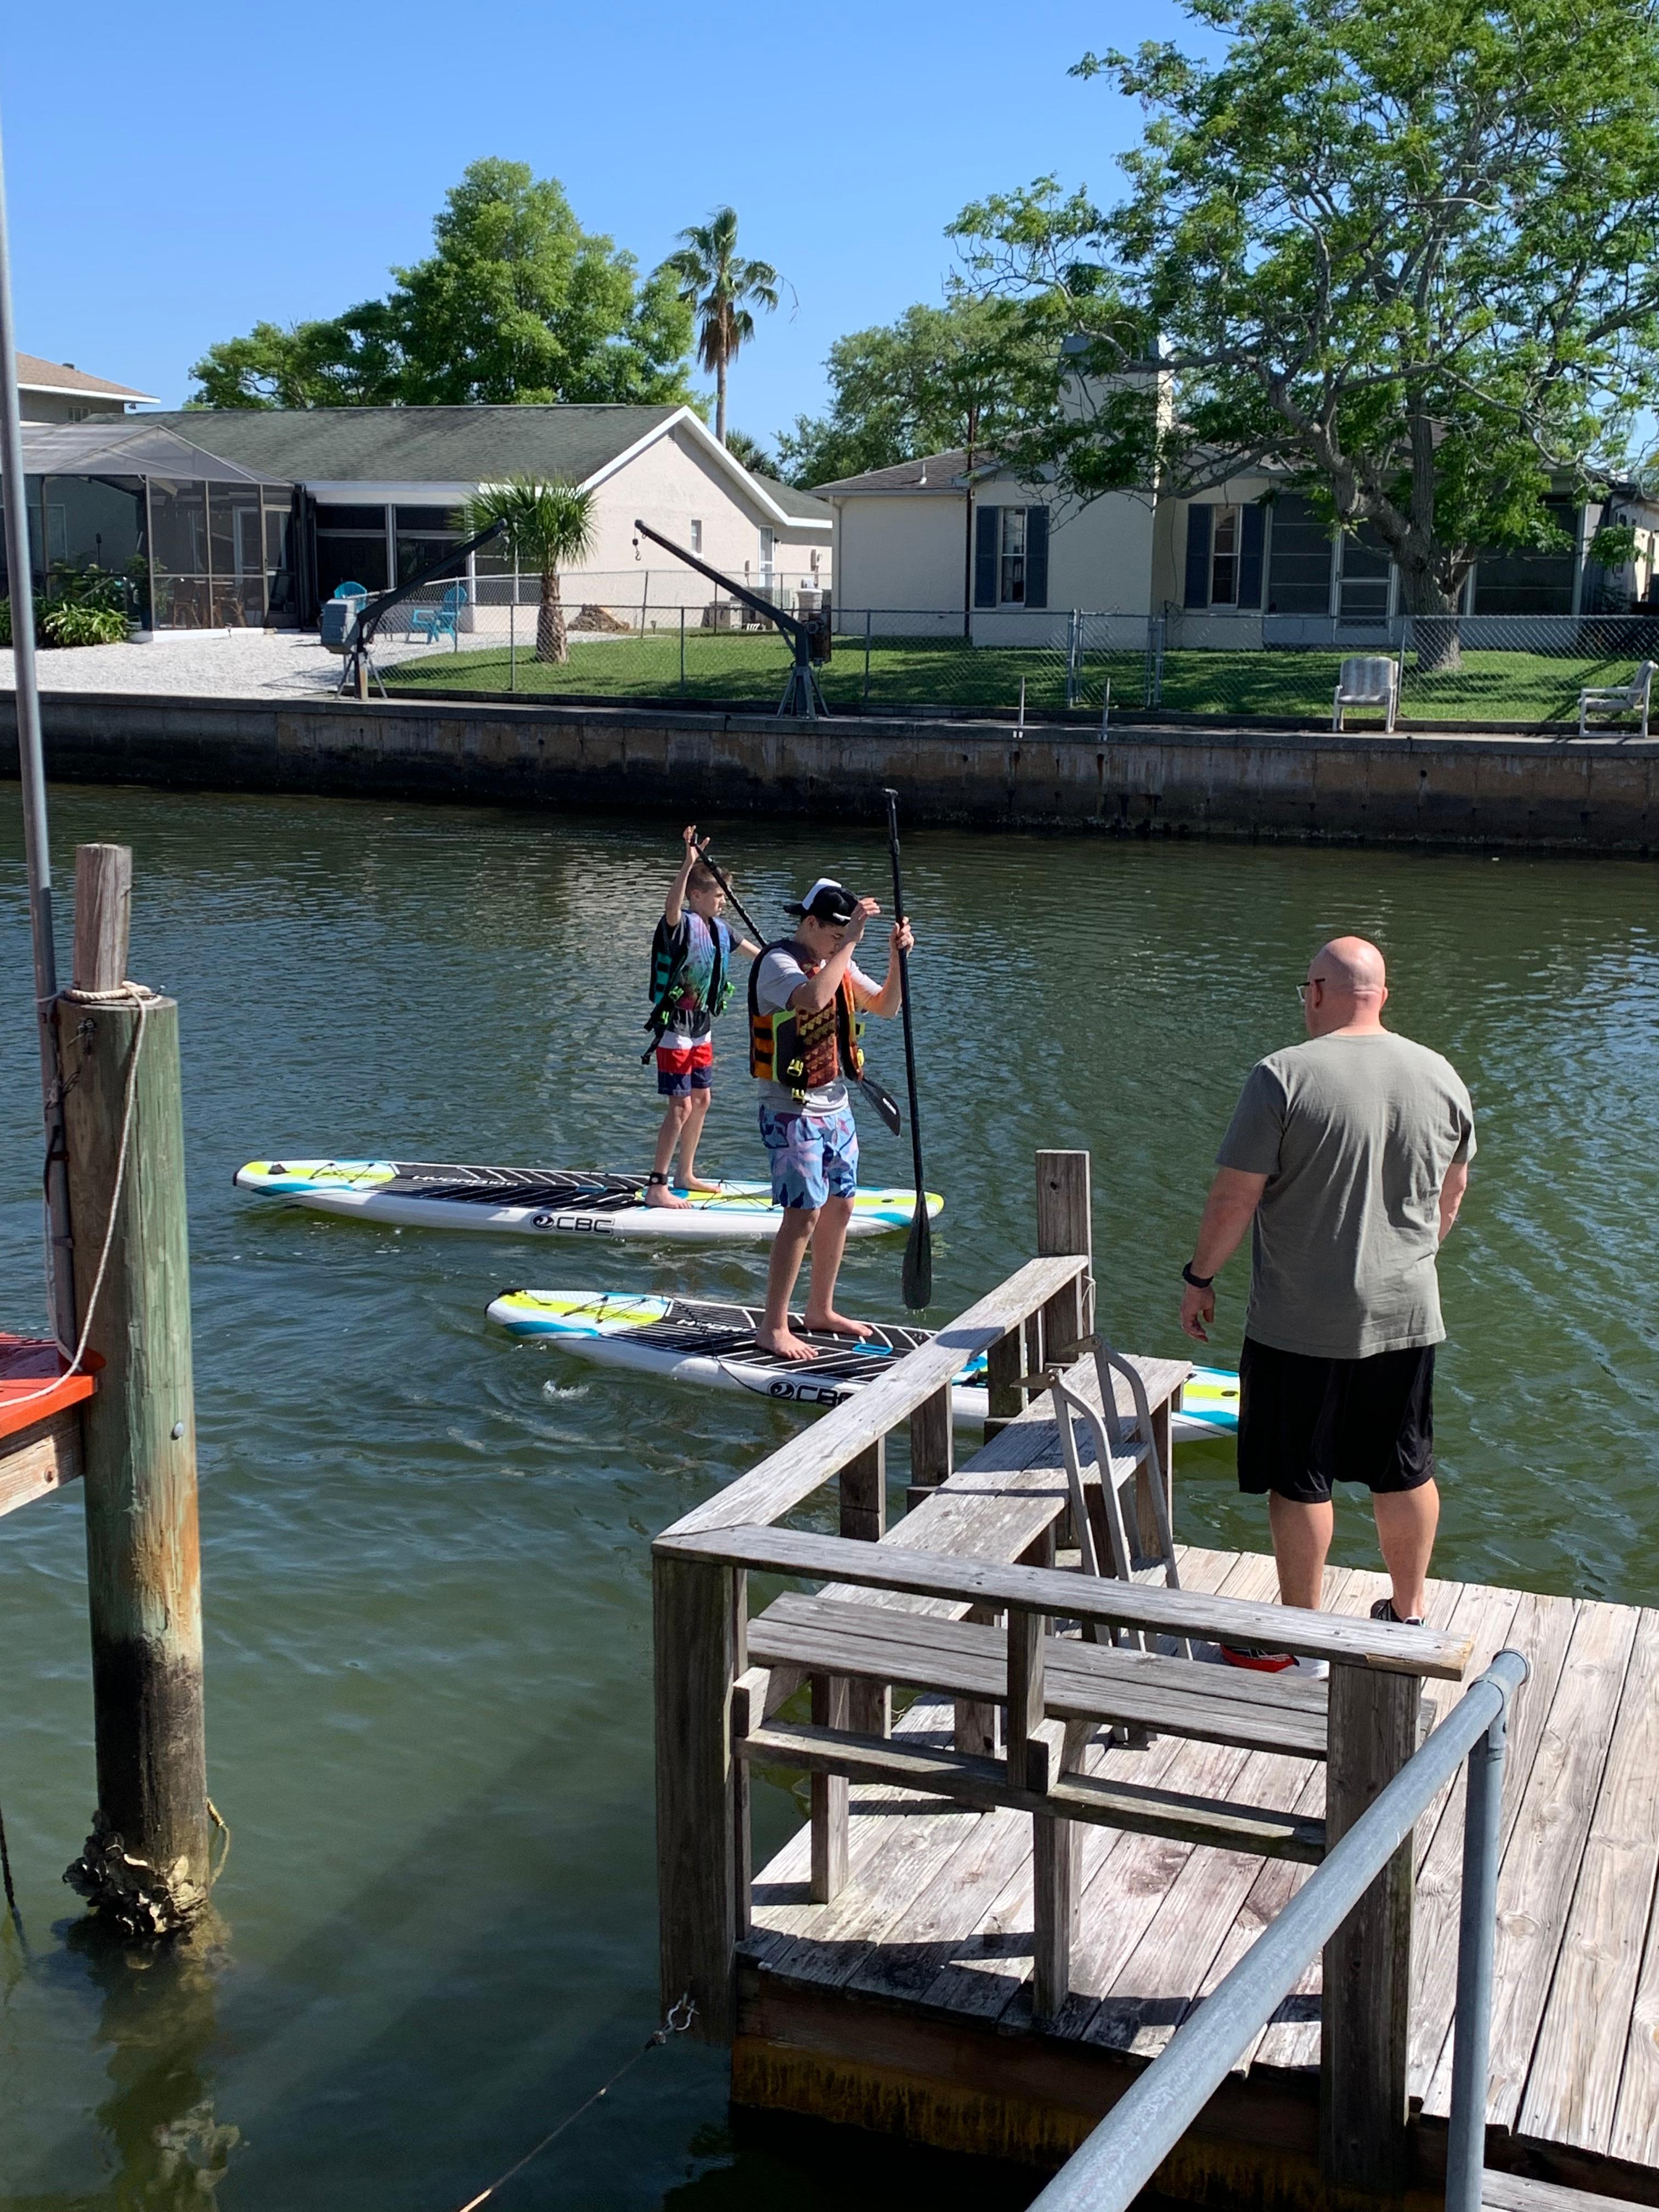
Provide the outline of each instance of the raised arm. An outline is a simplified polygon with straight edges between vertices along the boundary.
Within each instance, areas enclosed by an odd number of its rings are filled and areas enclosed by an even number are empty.
[[[819,1012],[831,1004],[845,976],[868,920],[879,914],[879,907],[873,899],[860,899],[836,949],[813,975],[806,977],[791,994],[789,1005],[799,1012]]]
[[[671,929],[678,927],[682,917],[684,900],[690,873],[702,849],[697,840],[696,824],[691,824],[683,830],[684,856],[665,898],[663,916]]]
[[[1204,1209],[1190,1267],[1193,1274],[1210,1278],[1218,1273],[1238,1246],[1255,1214],[1267,1185],[1268,1176],[1223,1167],[1217,1170]],[[1205,1323],[1213,1320],[1215,1306],[1214,1289],[1184,1284],[1180,1321],[1184,1333],[1198,1342],[1209,1341]]]
[[[1455,1223],[1468,1185],[1469,1171],[1467,1162],[1455,1162],[1448,1169],[1439,1193],[1439,1242],[1443,1243]]]

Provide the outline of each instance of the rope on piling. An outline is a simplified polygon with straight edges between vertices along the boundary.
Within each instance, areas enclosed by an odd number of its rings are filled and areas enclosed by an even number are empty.
[[[459,2212],[477,2212],[507,2183],[536,2159],[580,2117],[605,2097],[650,2051],[666,2043],[672,2034],[682,2034],[689,2029],[696,2011],[688,1990],[665,2015],[664,2021],[613,2075],[495,2181],[459,2209]]]

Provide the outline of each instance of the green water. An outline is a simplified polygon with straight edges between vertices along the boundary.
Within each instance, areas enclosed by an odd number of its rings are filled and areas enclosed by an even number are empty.
[[[181,999],[191,1180],[212,1793],[234,1831],[215,1946],[143,1970],[87,1941],[59,1880],[94,1804],[79,1507],[73,1492],[0,1522],[0,1793],[33,1959],[0,1934],[0,2206],[453,2212],[623,2062],[656,2020],[651,1814],[648,1536],[791,1433],[767,1405],[604,1378],[486,1329],[487,1298],[515,1281],[758,1291],[761,1261],[382,1232],[278,1211],[232,1192],[236,1164],[283,1149],[574,1164],[643,1164],[656,1113],[638,1058],[644,950],[672,855],[673,825],[362,804],[180,796],[112,789],[53,795],[59,883],[79,840],[118,837],[135,848],[134,974]],[[1642,865],[935,836],[910,843],[925,1132],[948,1210],[935,1249],[939,1311],[960,1308],[1032,1249],[1031,1152],[1043,1143],[1093,1149],[1103,1319],[1120,1342],[1176,1352],[1176,1295],[1218,1135],[1251,1060],[1299,1034],[1295,988],[1312,945],[1340,927],[1378,937],[1391,956],[1396,1025],[1450,1054],[1476,1097],[1481,1156],[1443,1275],[1451,1339],[1442,1364],[1443,1571],[1635,1601],[1659,1589],[1659,1359],[1650,1301],[1659,974],[1652,874]],[[896,2167],[889,2153],[730,2137],[720,2056],[681,2044],[653,2053],[494,2203],[501,2207],[754,2208],[929,2202],[942,2169]],[[15,793],[0,878],[3,1322],[39,1322],[37,1099]],[[884,854],[871,835],[742,829],[724,848],[763,918],[823,867],[881,891]],[[1225,1447],[1180,1455],[1177,1531],[1194,1540],[1262,1545],[1261,1512],[1237,1500]],[[705,1160],[752,1175],[759,1158],[732,1024]],[[860,1245],[843,1279],[856,1306],[897,1314],[899,1249]],[[757,1790],[757,1856],[798,1819],[786,1792]],[[899,1181],[907,1155],[872,1125],[866,1176]],[[1341,1514],[1340,1556],[1370,1559],[1368,1525],[1354,1504]],[[1223,1353],[1236,1352],[1243,1282],[1222,1280]],[[877,1070],[902,1088],[896,1030],[876,1038]],[[966,2203],[1006,2201],[978,2180],[950,2186]]]

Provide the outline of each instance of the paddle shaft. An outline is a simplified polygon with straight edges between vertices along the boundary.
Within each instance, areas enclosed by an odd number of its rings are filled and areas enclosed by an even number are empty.
[[[910,1245],[907,1250],[907,1275],[915,1268],[923,1273],[927,1289],[931,1291],[931,1249],[918,1105],[916,1067],[907,956],[901,939],[896,947],[901,983],[901,1004],[915,1188],[915,1206]],[[888,814],[890,862],[893,879],[896,930],[904,923],[906,915],[902,882],[896,793],[889,788],[884,792]]]

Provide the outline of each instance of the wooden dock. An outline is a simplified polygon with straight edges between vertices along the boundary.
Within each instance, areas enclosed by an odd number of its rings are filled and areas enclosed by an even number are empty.
[[[831,1904],[809,1902],[810,1835],[805,1827],[754,1880],[752,1935],[740,1946],[732,2092],[736,2102],[812,2114],[960,2150],[1054,2163],[1069,2154],[1306,1876],[1305,1867],[1098,1826],[1085,1831],[1079,1929],[1066,2003],[1041,2032],[1032,2023],[1033,1926],[1030,1820],[1006,1808],[982,1812],[853,1785],[848,1885]],[[1659,2203],[1659,1931],[1649,1929],[1659,1856],[1659,1613],[1437,1581],[1428,1619],[1470,1631],[1476,1670],[1506,1644],[1528,1659],[1507,1764],[1487,2163],[1649,2203]],[[1262,2035],[1167,2184],[1180,2193],[1273,2194],[1314,2170],[1320,2050],[1318,1967]],[[1419,2179],[1434,2186],[1448,2110],[1462,1816],[1461,1786],[1443,1796],[1418,1829],[1409,2079]],[[1191,1793],[1317,1815],[1325,1791],[1319,1763],[1164,1737],[1143,1748],[1111,1747],[1097,1771]],[[1274,1594],[1270,1557],[1182,1548],[1182,1587],[1257,1600]],[[1359,1615],[1388,1588],[1381,1576],[1334,1570],[1327,1581],[1327,1607]],[[951,1705],[919,1698],[895,1727],[922,1741],[950,1741]]]
[[[664,2002],[692,1997],[701,2035],[731,2045],[733,2101],[1040,2166],[1062,2164],[1414,1752],[1424,1733],[1501,1649],[1519,1651],[1530,1670],[1513,1704],[1505,1780],[1486,2165],[1524,2181],[1659,2203],[1659,1613],[1441,1580],[1419,1630],[1371,1622],[1381,1576],[1333,1571],[1319,1614],[1280,1609],[1270,1556],[1183,1547],[1161,1559],[1182,1363],[1103,1355],[1091,1329],[1086,1155],[1038,1154],[1039,1255],[893,1370],[659,1536],[654,1547],[659,1875]],[[1164,2194],[1270,2211],[1435,2200],[1443,2179],[1462,1870],[1462,1779],[1434,1802],[1158,2172]],[[755,1769],[810,1775],[810,1821],[758,1875],[749,1865],[749,1775]],[[948,1377],[976,1350],[988,1355],[993,1419],[982,1452],[951,1467]],[[1223,1668],[1215,1639],[1273,1642],[1329,1662],[1329,1681]],[[885,1526],[884,1438],[908,1419],[912,1480],[905,1517]],[[787,1524],[827,1483],[840,1489],[838,1537]],[[756,1571],[813,1581],[749,1619],[749,1579]]]

